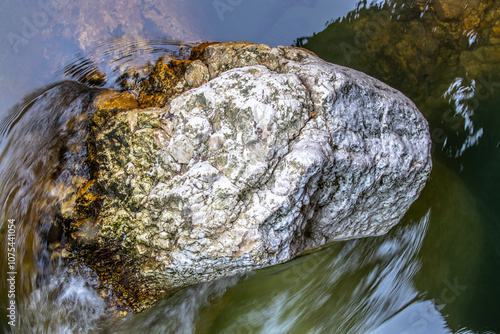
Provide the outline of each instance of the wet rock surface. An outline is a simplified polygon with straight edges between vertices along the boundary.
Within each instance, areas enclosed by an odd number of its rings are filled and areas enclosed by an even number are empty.
[[[409,99],[394,89],[360,72],[325,62],[306,50],[289,47],[275,47],[246,43],[203,44],[193,49],[190,59],[166,63],[158,62],[142,85],[137,102],[129,93],[105,92],[95,101],[96,111],[89,123],[84,162],[88,167],[88,178],[79,181],[76,192],[60,215],[66,238],[66,254],[96,272],[101,282],[99,287],[106,289],[117,303],[133,311],[142,311],[160,298],[187,286],[287,261],[305,250],[339,240],[384,234],[399,221],[423,188],[431,170],[430,141],[427,122]]]

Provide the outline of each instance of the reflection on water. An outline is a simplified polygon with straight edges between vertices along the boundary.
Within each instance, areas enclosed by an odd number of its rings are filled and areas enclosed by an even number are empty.
[[[95,45],[111,39],[130,35],[135,38],[181,40],[187,42],[194,42],[206,39],[205,35],[209,32],[205,15],[198,3],[205,0],[179,1],[167,0],[161,1],[143,0],[130,0],[125,3],[114,0],[99,1],[95,0],[78,1],[72,0],[22,0],[14,2],[4,2],[0,15],[0,47],[2,51],[0,55],[0,116],[4,116],[13,97],[19,99],[42,86],[49,85],[61,80],[60,70],[72,61],[75,54],[80,53],[88,59]],[[99,58],[96,65],[102,65]]]
[[[496,1],[470,1],[448,13],[441,5],[450,1],[381,1],[373,2],[310,0],[209,1],[177,2],[132,1],[124,7],[112,1],[76,3],[67,0],[65,6],[54,7],[54,14],[12,57],[13,47],[8,44],[0,56],[2,101],[65,76],[87,85],[68,82],[28,94],[24,102],[10,109],[0,126],[0,198],[2,220],[0,254],[5,259],[5,220],[17,219],[17,296],[19,333],[136,333],[142,331],[162,333],[472,333],[500,331],[497,278],[500,273],[500,232],[499,185],[500,151],[499,82],[500,9]],[[54,227],[53,209],[69,190],[66,170],[80,164],[86,122],[94,110],[90,102],[97,89],[86,86],[103,86],[132,90],[159,56],[184,59],[195,41],[245,39],[274,45],[291,43],[298,36],[297,43],[316,52],[322,58],[370,73],[410,96],[429,120],[434,147],[434,169],[427,187],[403,220],[387,236],[343,242],[279,266],[186,289],[145,312],[119,320],[85,279],[65,266],[58,255],[60,230]],[[24,11],[14,5],[1,5],[4,31],[22,35],[22,16],[30,20],[44,9],[27,0]],[[4,308],[0,308],[0,330],[9,333]],[[83,170],[70,173],[85,177],[88,171]],[[0,290],[5,291],[6,281],[1,279]],[[0,295],[0,302],[6,306],[6,295]],[[2,265],[0,277],[5,277],[6,267]],[[34,80],[34,75],[52,78]]]
[[[95,45],[84,54],[81,53],[76,56],[76,59],[64,67],[62,73],[68,77],[91,86],[106,86],[120,89],[134,90],[133,82],[139,82],[152,67],[159,57],[170,59],[187,59],[189,56],[190,48],[199,43],[187,43],[166,38],[160,39],[148,39],[136,37],[124,36],[119,38],[111,38]]]
[[[413,286],[412,279],[421,267],[417,255],[427,228],[428,214],[419,220],[397,229],[387,237],[352,241],[335,245],[321,252],[297,259],[280,267],[260,271],[241,283],[219,303],[224,303],[207,332],[242,333],[364,333],[374,329],[417,298],[418,292]],[[206,326],[201,318],[200,327]]]

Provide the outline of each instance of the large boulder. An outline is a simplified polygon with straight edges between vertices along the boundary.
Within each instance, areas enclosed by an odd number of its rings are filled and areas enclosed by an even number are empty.
[[[305,250],[339,240],[384,234],[399,221],[422,190],[431,171],[430,140],[427,122],[411,101],[398,91],[360,72],[325,62],[306,50],[289,47],[271,47],[247,43],[219,43],[194,50],[190,60],[171,64],[159,63],[143,86],[139,101],[145,108],[130,107],[118,112],[96,113],[89,139],[90,164],[96,172],[81,186],[70,215],[66,214],[68,249],[103,277],[119,299],[136,311],[144,309],[159,298],[186,286],[288,261]],[[158,73],[168,74],[169,83],[158,79]],[[87,203],[92,209],[85,211],[80,203]]]

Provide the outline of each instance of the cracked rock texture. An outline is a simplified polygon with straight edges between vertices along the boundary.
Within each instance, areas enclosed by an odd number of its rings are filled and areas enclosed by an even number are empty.
[[[106,254],[115,267],[120,267],[114,284],[135,291],[131,309],[142,310],[159,298],[186,286],[288,261],[305,250],[337,240],[384,234],[401,219],[423,188],[431,171],[430,140],[427,122],[411,101],[398,91],[360,72],[325,62],[306,50],[288,47],[275,47],[245,43],[222,43],[208,45],[178,71],[173,90],[168,88],[168,98],[162,95],[161,81],[147,87],[159,105],[114,113],[95,130],[95,161],[99,170],[94,187],[99,193],[99,214],[93,224],[82,222],[71,244],[74,249],[88,248],[92,254]]]

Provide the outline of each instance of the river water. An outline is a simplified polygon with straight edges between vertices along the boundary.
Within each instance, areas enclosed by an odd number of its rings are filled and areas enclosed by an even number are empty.
[[[0,3],[0,119],[0,202],[1,206],[0,331],[7,333],[449,333],[500,333],[500,221],[499,190],[500,144],[500,35],[500,24],[495,15],[500,12],[498,1],[456,1],[450,13],[435,6],[451,1],[378,1],[372,4],[348,0],[260,0],[122,1],[23,0]],[[71,152],[61,152],[61,147],[77,145],[84,121],[93,112],[89,103],[98,86],[119,88],[125,70],[154,63],[158,56],[184,57],[192,44],[202,41],[246,40],[273,45],[297,45],[308,48],[326,60],[359,69],[386,82],[410,96],[429,121],[433,142],[433,169],[429,183],[401,222],[385,236],[341,242],[281,265],[185,289],[140,314],[132,314],[122,319],[106,308],[105,300],[80,274],[67,267],[50,249],[59,236],[51,227],[54,218],[50,215],[65,184],[59,160],[72,161]],[[83,82],[63,84],[51,104],[42,103],[46,89],[66,79]],[[15,261],[9,259],[9,218],[14,223]],[[8,295],[15,280],[14,299]],[[6,308],[15,303],[14,315]]]

